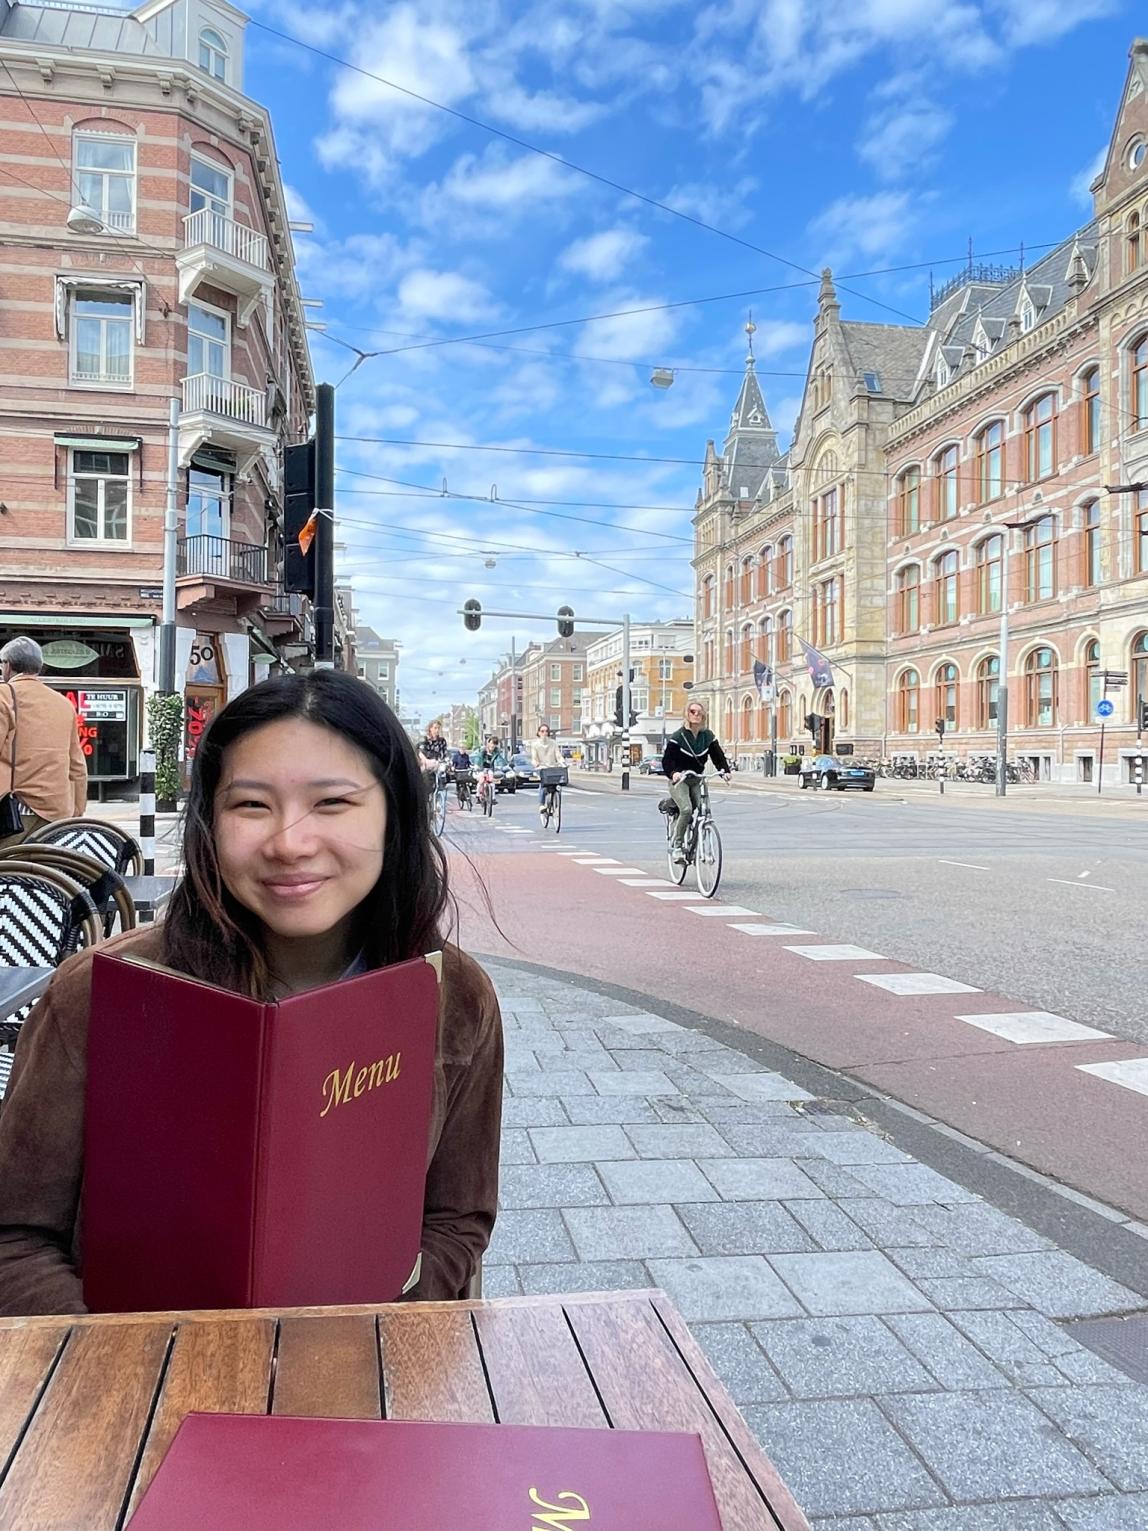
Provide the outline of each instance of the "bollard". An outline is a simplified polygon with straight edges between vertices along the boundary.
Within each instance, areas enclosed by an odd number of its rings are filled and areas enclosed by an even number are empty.
[[[143,858],[143,872],[145,876],[155,876],[155,751],[144,749],[140,754],[139,831],[139,837]]]

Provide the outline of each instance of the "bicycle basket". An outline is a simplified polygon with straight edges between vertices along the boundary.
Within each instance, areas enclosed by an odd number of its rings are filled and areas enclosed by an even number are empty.
[[[568,767],[544,767],[539,770],[540,784],[545,787],[569,785]]]
[[[454,776],[457,783],[472,785],[474,784],[474,774],[472,770],[465,768],[455,770]]]
[[[658,805],[659,812],[671,817],[677,816],[679,812],[678,806],[673,799],[668,797],[660,799]]]

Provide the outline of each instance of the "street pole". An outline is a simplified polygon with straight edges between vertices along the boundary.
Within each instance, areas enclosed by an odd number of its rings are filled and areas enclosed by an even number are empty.
[[[175,675],[176,657],[175,629],[176,613],[178,454],[180,402],[174,395],[169,402],[168,459],[162,551],[162,607],[159,634],[158,670],[159,692],[169,696],[176,691]]]
[[[997,767],[996,796],[1003,798],[1006,794],[1008,715],[1009,690],[1008,685],[1009,599],[1010,547],[1011,529],[1006,525],[1002,530],[1002,577],[998,672]]]
[[[1143,750],[1143,731],[1144,699],[1142,693],[1138,692],[1136,702],[1137,734],[1137,757],[1134,770],[1137,796],[1141,796],[1143,791],[1144,765]]]
[[[630,615],[625,613],[622,620],[622,763],[621,790],[625,792],[630,790],[630,713],[631,701],[630,674]]]
[[[334,669],[334,386],[322,383],[316,390],[315,442],[315,595],[314,610],[315,654],[314,669]]]
[[[1097,790],[1099,796],[1102,792],[1105,733],[1106,719],[1102,716],[1100,725],[1098,770],[1097,775]],[[1103,673],[1103,699],[1107,699],[1108,687],[1108,673],[1106,669]]]
[[[512,759],[516,751],[515,747],[516,737],[517,695],[516,649],[516,635],[512,634],[510,652],[511,660],[510,736],[510,754]]]

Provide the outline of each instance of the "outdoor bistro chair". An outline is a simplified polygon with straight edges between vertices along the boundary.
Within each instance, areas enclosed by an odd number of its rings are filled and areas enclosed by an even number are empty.
[[[35,865],[54,867],[74,879],[89,894],[103,922],[103,933],[106,939],[116,932],[117,920],[120,933],[134,929],[138,923],[135,904],[119,873],[92,857],[62,846],[25,840],[13,847],[0,851],[0,863],[7,859],[23,860]]]
[[[93,818],[79,817],[54,821],[35,831],[25,839],[24,845],[57,845],[90,857],[122,876],[130,872],[137,875],[143,872],[143,856],[138,842],[117,824]]]

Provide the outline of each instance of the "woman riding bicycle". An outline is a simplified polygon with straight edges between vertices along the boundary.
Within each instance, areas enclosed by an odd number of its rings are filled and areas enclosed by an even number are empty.
[[[698,805],[700,792],[699,780],[709,759],[726,780],[730,780],[730,766],[716,735],[705,726],[708,720],[705,706],[699,701],[691,700],[687,707],[685,725],[667,739],[662,761],[663,772],[671,783],[671,795],[678,809],[671,852],[672,860],[679,864],[684,860],[683,841],[692,811]]]
[[[544,769],[562,767],[564,763],[558,744],[553,738],[548,724],[543,723],[538,727],[536,739],[529,745],[529,753],[533,765],[541,773]],[[539,814],[545,816],[546,806],[547,786],[539,785]]]

